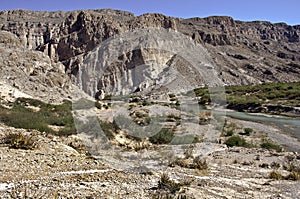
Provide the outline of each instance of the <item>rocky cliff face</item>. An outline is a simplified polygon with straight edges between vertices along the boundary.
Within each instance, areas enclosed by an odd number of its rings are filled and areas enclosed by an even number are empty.
[[[4,31],[0,31],[0,83],[1,87],[0,94],[0,102],[2,98],[9,99],[8,102],[14,100],[14,97],[18,97],[22,96],[38,98],[44,101],[53,102],[59,102],[63,99],[67,98],[70,94],[71,82],[69,78],[64,71],[64,67],[60,62],[55,63],[46,55],[41,52],[27,49],[23,47],[22,43],[20,41],[14,34]],[[28,95],[21,95],[17,93],[25,93]]]
[[[146,14],[136,17],[132,13],[107,9],[109,10],[96,10],[65,12],[39,12],[18,10],[0,12],[0,30],[11,32],[17,37],[21,46],[29,50],[41,51],[50,58],[53,63],[62,63],[67,74],[72,74],[75,82],[79,82],[90,77],[82,69],[87,67],[85,60],[99,49],[106,52],[110,52],[110,48],[104,50],[103,46],[111,46],[104,44],[123,34],[129,34],[138,30],[159,29],[182,34],[185,39],[193,41],[209,58],[203,58],[199,67],[201,71],[201,65],[208,65],[214,69],[218,78],[225,84],[255,84],[267,81],[279,81],[283,82],[300,80],[300,47],[299,43],[300,31],[300,26],[292,26],[282,23],[275,24],[260,21],[250,22],[236,21],[229,17],[214,17],[185,19],[168,17],[160,14]],[[105,76],[99,77],[96,82],[85,86],[84,90],[93,95],[98,91],[103,90],[110,91],[114,90],[118,93],[130,92],[144,88],[154,87],[159,78],[168,79],[176,78],[176,76],[166,77],[167,73],[157,72],[169,69],[173,56],[182,57],[182,61],[171,68],[188,68],[188,60],[172,47],[172,36],[169,37],[169,49],[158,49],[159,44],[155,46],[146,46],[140,49],[132,49],[129,44],[120,40],[119,45],[124,52],[119,52],[114,64],[110,63]],[[120,78],[126,74],[126,81],[129,82],[136,78],[132,74],[132,68],[135,74],[139,71],[145,74],[151,70],[157,71],[156,75],[152,72],[148,78],[143,77],[138,81],[138,85],[130,84],[133,88],[123,90],[124,84]],[[192,82],[196,87],[206,84],[203,73],[199,78],[195,77]],[[146,71],[136,67],[140,65],[149,65],[150,60],[155,60],[157,67],[149,68]],[[143,35],[136,35],[136,40],[143,44],[147,43]],[[107,58],[98,56],[109,56],[109,53],[98,53],[97,60],[106,60]],[[89,65],[89,75],[98,68]],[[191,73],[186,72],[181,79],[187,79]],[[193,68],[198,67],[192,62]],[[171,82],[165,81],[164,86]],[[155,47],[155,51],[148,49]]]

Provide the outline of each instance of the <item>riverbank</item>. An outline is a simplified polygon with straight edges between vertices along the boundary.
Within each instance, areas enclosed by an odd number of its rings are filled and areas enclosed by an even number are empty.
[[[259,126],[264,126],[259,129],[259,130],[263,131],[278,138],[280,141],[280,144],[282,144],[288,148],[293,149],[299,152],[300,148],[296,147],[297,148],[290,146],[289,148],[289,142],[295,146],[297,146],[294,141],[300,142],[300,131],[299,133],[300,125],[300,121],[298,118],[294,118],[278,116],[269,115],[261,114],[257,114],[238,112],[232,111],[228,111],[227,110],[226,115],[230,117],[238,120],[242,123],[244,119],[244,123],[248,121],[256,124],[256,125],[250,125],[254,127],[255,129],[257,125]],[[279,137],[283,137],[285,133],[286,137],[286,138],[283,138],[279,139]],[[288,137],[294,138],[292,139],[285,139]],[[276,136],[274,135],[275,131],[280,133],[276,133]]]

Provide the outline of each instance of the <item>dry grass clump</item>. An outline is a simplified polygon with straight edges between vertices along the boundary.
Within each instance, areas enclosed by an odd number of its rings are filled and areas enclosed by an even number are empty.
[[[20,133],[12,133],[14,134],[9,134],[3,139],[3,143],[8,145],[10,149],[11,148],[16,149],[31,150],[35,148],[36,148],[36,144],[32,136],[26,135],[24,135]]]
[[[192,162],[189,162],[188,159],[178,158],[169,164],[170,167],[173,167],[178,166],[184,168],[193,169],[204,170],[208,169],[208,165],[206,161],[207,160],[203,160],[202,157],[198,156],[194,158]]]
[[[300,174],[299,170],[295,169],[293,170],[291,170],[290,173],[285,176],[284,176],[278,171],[272,171],[269,173],[269,177],[270,179],[279,180],[289,180],[296,181],[300,180]]]
[[[187,195],[186,191],[185,191],[184,187],[190,186],[192,182],[190,179],[186,179],[179,182],[175,182],[174,180],[171,180],[167,174],[163,173],[160,178],[159,182],[158,183],[157,191],[153,194],[152,198],[155,199],[188,199],[186,198],[194,199],[194,197],[190,195]]]
[[[279,180],[283,179],[283,178],[282,174],[278,171],[271,171],[269,174],[269,178],[272,179]]]

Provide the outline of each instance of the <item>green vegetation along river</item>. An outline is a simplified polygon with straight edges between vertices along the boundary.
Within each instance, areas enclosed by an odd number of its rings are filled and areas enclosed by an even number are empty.
[[[292,118],[288,117],[276,116],[257,114],[253,114],[249,113],[232,111],[231,110],[226,112],[226,115],[233,118],[241,120],[246,120],[250,121],[263,123],[277,127],[288,134],[300,140],[300,119],[298,118]]]

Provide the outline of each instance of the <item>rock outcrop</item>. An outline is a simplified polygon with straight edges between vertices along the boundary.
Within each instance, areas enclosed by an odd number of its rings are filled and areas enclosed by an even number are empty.
[[[30,96],[49,102],[59,102],[63,99],[67,98],[70,93],[71,81],[64,71],[64,67],[61,63],[57,62],[56,63],[47,56],[41,52],[27,49],[23,47],[19,39],[12,33],[4,31],[0,31],[0,50],[1,54],[0,59],[0,75],[2,88],[9,88],[10,92],[5,89],[0,91],[1,97],[8,99],[7,97],[11,98],[12,101],[14,93],[18,93],[23,92],[29,94],[28,98]],[[6,93],[10,93],[11,96],[6,96]],[[18,98],[20,95],[16,95]]]
[[[146,14],[139,16],[123,11],[106,9],[104,10],[92,10],[65,12],[42,12],[18,10],[0,12],[0,30],[11,32],[19,39],[18,44],[29,50],[42,51],[52,63],[62,63],[67,74],[72,75],[75,82],[81,79],[78,75],[82,69],[81,67],[88,54],[101,47],[103,43],[122,34],[138,30],[157,29],[174,31],[180,33],[190,39],[196,44],[205,48],[211,60],[209,62],[217,73],[218,77],[224,84],[231,85],[256,84],[267,81],[283,82],[300,81],[300,49],[299,44],[300,26],[290,26],[284,23],[273,24],[269,22],[258,21],[250,22],[236,21],[230,17],[222,17],[216,16],[205,18],[196,18],[186,19],[169,17],[159,14]],[[137,49],[130,51],[124,51],[120,57],[121,61],[135,67],[136,63],[141,64],[141,58],[146,62],[145,57],[166,61],[161,65],[167,65],[170,60],[165,58],[166,54],[162,49],[156,49],[155,55],[147,50],[141,50],[144,58],[137,56],[133,57],[128,55],[136,55]],[[85,88],[86,92],[97,89],[114,90],[116,83],[121,85],[115,72],[110,74],[91,88]],[[139,90],[147,84],[152,85],[154,83],[144,80],[133,89]],[[121,71],[122,75],[129,72],[128,68]],[[116,93],[123,93],[118,88]],[[135,78],[129,75],[128,80]],[[179,55],[171,51],[174,56]],[[141,43],[144,37],[140,37]],[[98,59],[107,59],[102,57]]]

